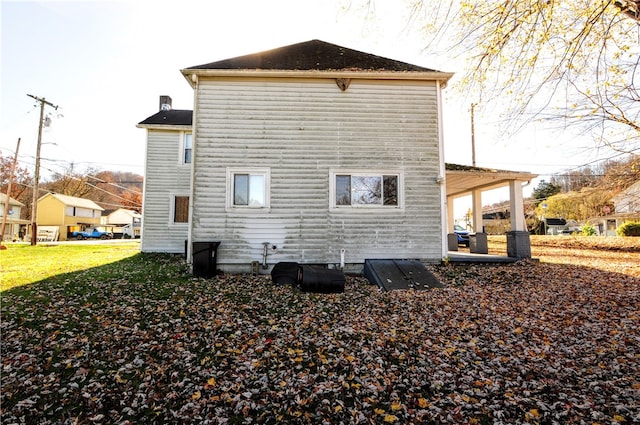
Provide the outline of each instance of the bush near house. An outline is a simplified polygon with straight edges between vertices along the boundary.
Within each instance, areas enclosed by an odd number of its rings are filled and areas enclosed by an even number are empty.
[[[597,233],[595,226],[592,224],[587,222],[581,229],[581,234],[584,236],[595,236]]]
[[[640,222],[627,222],[620,226],[616,231],[616,233],[620,236],[640,236]]]

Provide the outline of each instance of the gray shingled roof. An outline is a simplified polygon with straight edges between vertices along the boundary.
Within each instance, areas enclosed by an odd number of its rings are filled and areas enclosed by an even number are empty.
[[[185,125],[192,126],[192,117],[193,113],[192,110],[164,110],[166,111],[161,111],[147,118],[139,123],[138,125]]]
[[[72,206],[98,210],[103,211],[105,210],[93,201],[88,199],[76,197],[55,193],[47,193],[39,199],[39,201],[43,199],[48,196],[53,197],[57,199],[66,206]]]
[[[434,70],[378,56],[339,46],[319,40],[313,40],[299,43],[270,50],[190,67],[186,69],[227,69],[231,70],[250,69],[277,70],[340,70],[357,71],[438,72]]]

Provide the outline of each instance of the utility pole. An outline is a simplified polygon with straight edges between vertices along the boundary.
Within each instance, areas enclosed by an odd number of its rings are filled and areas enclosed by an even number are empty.
[[[12,186],[12,182],[14,177],[17,161],[21,138],[18,138],[17,145],[9,179],[8,184],[5,202],[2,222],[0,230],[0,243],[4,239],[4,235],[8,214],[10,201],[10,197]]]
[[[473,103],[471,105],[471,137],[472,159],[472,166],[474,167],[476,166],[475,145],[475,137],[474,116],[474,109],[476,105],[477,104]]]
[[[42,140],[42,132],[44,121],[44,111],[45,105],[52,106],[56,111],[59,107],[45,100],[45,98],[41,98],[28,94],[26,95],[40,102],[40,111],[37,146],[35,167],[32,206],[31,244],[32,246],[37,244],[37,205],[39,190],[39,179],[40,155]]]

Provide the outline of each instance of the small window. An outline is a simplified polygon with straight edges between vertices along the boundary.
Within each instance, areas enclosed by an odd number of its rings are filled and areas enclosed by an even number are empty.
[[[363,172],[353,173],[331,172],[332,183],[331,187],[332,207],[336,208],[345,207],[402,207],[400,194],[401,182],[401,173],[371,173]]]
[[[189,196],[174,196],[173,221],[175,223],[188,223],[189,207]]]
[[[269,208],[270,198],[269,192],[270,178],[270,173],[269,169],[227,169],[228,190],[227,203],[229,208]]]
[[[190,133],[185,133],[183,139],[183,163],[186,164],[190,164],[192,161],[192,134]]]

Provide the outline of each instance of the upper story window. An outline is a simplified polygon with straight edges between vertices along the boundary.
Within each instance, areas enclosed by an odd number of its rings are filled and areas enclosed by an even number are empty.
[[[77,207],[71,206],[65,206],[65,215],[71,217],[94,218],[99,218],[101,215],[101,211],[88,208]]]
[[[190,164],[192,161],[192,153],[193,149],[192,140],[192,133],[184,133],[183,135],[182,164]]]
[[[227,169],[227,209],[245,208],[260,209],[260,208],[267,209],[270,207],[270,169],[266,168],[243,168],[239,169]]]
[[[401,172],[397,171],[370,172],[366,171],[351,172],[347,171],[332,171],[330,188],[331,208],[343,208],[347,207],[358,208],[402,208],[404,204],[403,189],[403,176]]]

